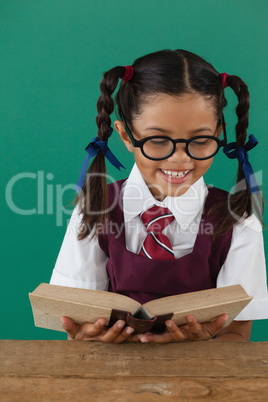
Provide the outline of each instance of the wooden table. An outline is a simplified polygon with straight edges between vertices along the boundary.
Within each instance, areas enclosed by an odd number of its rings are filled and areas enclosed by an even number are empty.
[[[123,401],[160,401],[164,400],[177,401],[205,401],[209,400],[245,402],[268,401],[268,342],[248,343],[222,343],[200,342],[160,345],[150,344],[131,344],[109,345],[96,342],[70,341],[34,341],[0,340],[0,401],[7,401]]]

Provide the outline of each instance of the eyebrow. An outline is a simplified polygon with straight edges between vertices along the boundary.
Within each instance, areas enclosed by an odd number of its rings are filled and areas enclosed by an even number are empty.
[[[169,134],[171,133],[171,131],[158,127],[148,127],[144,130],[147,131],[158,131],[162,133]],[[206,131],[209,131],[213,133],[213,130],[211,128],[207,127],[201,127],[203,128],[196,129],[189,132],[189,134],[194,134]]]

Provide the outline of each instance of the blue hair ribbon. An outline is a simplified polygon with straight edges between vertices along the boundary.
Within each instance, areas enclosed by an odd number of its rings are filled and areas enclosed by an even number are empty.
[[[95,157],[100,151],[104,152],[105,156],[113,166],[115,166],[119,171],[121,167],[122,168],[126,169],[125,168],[115,156],[111,151],[107,145],[108,141],[109,140],[105,141],[98,140],[98,137],[95,137],[89,144],[85,149],[88,155],[86,157],[83,163],[80,173],[79,177],[78,182],[74,190],[80,192],[82,187],[85,179],[87,167],[90,159],[91,157]],[[109,138],[114,130],[110,127],[109,134]]]
[[[233,159],[237,158],[242,165],[243,171],[251,193],[258,193],[258,187],[257,183],[256,178],[251,165],[248,159],[248,151],[254,148],[258,144],[257,140],[253,134],[251,134],[247,143],[243,146],[239,146],[234,142],[227,144],[223,149],[223,151],[228,158]]]

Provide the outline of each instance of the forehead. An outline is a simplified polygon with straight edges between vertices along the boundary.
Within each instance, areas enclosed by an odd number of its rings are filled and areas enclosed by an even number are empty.
[[[181,127],[188,130],[195,129],[203,125],[210,125],[214,127],[217,122],[215,110],[213,106],[212,100],[198,94],[193,93],[189,94],[184,94],[180,96],[173,96],[165,94],[160,94],[146,99],[141,109],[141,113],[133,121],[134,127],[138,129],[143,127],[152,125],[170,129],[175,126],[177,127]]]

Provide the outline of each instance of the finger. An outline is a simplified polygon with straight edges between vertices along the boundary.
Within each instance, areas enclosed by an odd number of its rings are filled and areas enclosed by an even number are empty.
[[[113,341],[113,343],[118,344],[123,342],[127,340],[129,340],[128,339],[134,331],[134,328],[130,327],[125,327],[119,334]]]
[[[76,333],[75,338],[75,340],[98,340],[98,337],[102,334],[106,332],[104,328],[106,323],[106,319],[102,318],[100,318],[94,323],[86,323],[80,326],[80,327]]]
[[[182,327],[182,330],[184,333],[185,329],[187,330],[189,334],[189,338],[192,339],[199,340],[203,339],[204,333],[204,329],[200,323],[198,323],[194,316],[186,316],[187,324],[187,329],[186,326]]]
[[[121,320],[119,320],[99,339],[102,341],[108,343],[113,342],[120,333],[124,327],[125,325],[125,321]]]
[[[224,326],[224,325],[228,319],[229,318],[227,314],[223,314],[219,316],[218,316],[216,320],[215,321],[216,324],[216,321],[219,326]]]
[[[160,334],[158,334],[146,333],[140,337],[140,341],[143,343],[157,343],[161,344],[173,342],[174,340],[171,334],[167,331],[164,332]]]
[[[217,318],[217,319],[213,321],[200,324],[196,321],[195,317],[191,316],[186,316],[187,322],[187,329],[189,333],[189,338],[193,340],[206,340],[211,338],[215,336],[220,330],[224,325],[224,324],[228,318],[227,314],[222,314],[222,315]],[[184,328],[182,327],[182,331],[184,332]]]
[[[127,342],[136,342],[134,343],[140,342],[140,340],[143,334],[132,334],[127,338]]]
[[[228,315],[226,314],[221,314],[216,320],[206,323],[204,323],[204,327],[206,328],[210,335],[210,337],[214,337],[224,326],[225,323],[228,319]]]
[[[188,338],[187,333],[187,328],[183,329],[183,327],[178,327],[175,322],[171,320],[167,320],[165,323],[168,330],[172,337],[175,341],[183,341],[187,339]],[[186,325],[185,327],[187,327]]]
[[[71,320],[69,317],[63,316],[62,315],[61,320],[62,324],[65,331],[70,335],[72,339],[74,339],[76,334],[80,327],[80,325]]]

